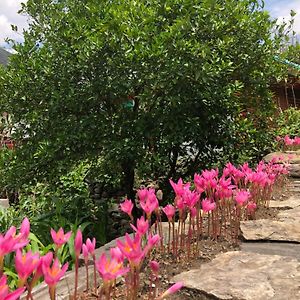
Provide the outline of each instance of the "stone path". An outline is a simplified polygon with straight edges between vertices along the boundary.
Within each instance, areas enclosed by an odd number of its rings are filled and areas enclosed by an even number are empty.
[[[215,299],[230,300],[236,299],[249,300],[261,300],[272,299],[277,300],[290,299],[300,299],[300,262],[296,259],[288,257],[276,255],[267,255],[238,251],[222,253],[209,263],[203,265],[198,269],[184,272],[174,277],[172,281],[176,282],[183,281],[186,288],[196,289],[205,292],[205,294]]]
[[[183,281],[187,289],[197,290],[209,299],[236,300],[266,300],[270,299],[279,300],[285,299],[290,300],[296,300],[300,299],[300,180],[292,179],[289,186],[289,191],[292,195],[287,199],[280,201],[270,201],[270,207],[280,209],[276,220],[260,220],[246,221],[241,223],[241,231],[245,241],[241,243],[241,251],[236,251],[224,253],[219,255],[209,263],[201,265],[201,268],[188,271],[175,276],[172,280],[174,282]],[[291,169],[293,169],[292,175],[297,178],[300,177],[300,153],[299,151],[293,161]],[[273,159],[270,154],[267,160]]]

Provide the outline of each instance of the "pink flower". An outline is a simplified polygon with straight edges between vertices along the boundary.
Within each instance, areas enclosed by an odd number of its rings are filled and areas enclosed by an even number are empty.
[[[137,220],[137,229],[134,225],[130,224],[133,229],[139,234],[142,236],[142,235],[146,234],[149,228],[149,225],[148,220],[144,220],[146,219],[142,216],[141,218]]]
[[[9,290],[9,288],[7,284],[7,279],[6,275],[2,275],[2,276],[0,279],[0,300],[15,300],[19,299],[19,298],[25,290],[25,287],[18,288],[18,289],[10,293]]]
[[[290,137],[286,135],[284,138],[284,142],[286,146],[290,146],[294,144],[294,140],[290,138]]]
[[[167,217],[169,222],[172,221],[173,218],[175,214],[175,209],[173,205],[169,204],[167,205],[162,209],[164,213],[165,213]]]
[[[185,208],[185,204],[183,198],[181,196],[177,196],[175,199],[175,204],[179,211],[180,212]]]
[[[64,264],[61,268],[59,262],[59,261],[56,257],[52,265],[52,267],[50,267],[51,262],[47,261],[44,262],[42,266],[43,273],[44,277],[44,280],[49,287],[54,287],[64,275],[68,268],[68,263]]]
[[[52,252],[48,252],[48,253],[41,257],[39,263],[38,267],[37,268],[34,276],[36,281],[43,275],[43,271],[42,268],[43,264],[50,265],[53,259],[53,254]]]
[[[82,244],[82,252],[84,259],[86,265],[88,262],[89,252],[87,247],[86,244]]]
[[[195,173],[194,176],[194,183],[197,191],[200,195],[203,191],[204,193],[205,188],[205,184],[206,180],[200,175]]]
[[[209,212],[215,209],[216,207],[215,201],[214,203],[212,200],[205,198],[207,199],[202,200],[202,210],[205,212]]]
[[[120,204],[120,208],[123,212],[127,214],[132,218],[132,212],[133,206],[134,206],[132,201],[127,199],[125,199],[123,203]]]
[[[183,283],[182,282],[178,282],[173,285],[158,298],[159,299],[163,299],[175,293],[183,287]]]
[[[36,270],[39,265],[40,258],[38,253],[34,254],[30,251],[24,254],[22,254],[21,250],[18,249],[16,252],[15,261],[15,267],[18,274],[20,280],[20,284],[23,285],[26,281],[28,277],[32,274],[34,270]]]
[[[152,212],[159,208],[159,204],[158,200],[155,194],[155,190],[153,189],[142,189],[138,191],[138,196],[140,200],[140,204],[142,208],[147,215],[148,220],[151,216]]]
[[[145,253],[145,252],[141,247],[141,237],[138,233],[132,240],[130,237],[128,233],[126,233],[125,237],[125,241],[123,242],[119,240],[116,241],[117,246],[125,257],[128,259],[129,263],[133,266],[139,266],[144,257]]]
[[[190,188],[190,183],[188,183],[184,184],[182,179],[180,178],[177,183],[177,184],[170,179],[169,181],[176,195],[177,196],[181,197],[183,195],[184,191]]]
[[[255,202],[249,201],[247,205],[247,210],[248,214],[251,214],[256,210],[257,206]]]
[[[147,254],[152,248],[158,244],[161,238],[160,237],[158,234],[153,235],[152,237],[151,233],[148,237],[148,242],[145,248],[145,253]]]
[[[118,247],[112,247],[114,248],[110,248],[110,254],[111,258],[115,259],[116,260],[121,263],[122,261],[123,263],[124,257],[124,256],[121,251]]]
[[[24,218],[24,220],[22,222],[20,230],[20,236],[21,234],[23,239],[27,239],[29,235],[30,231],[30,223],[28,219],[29,218]]]
[[[69,239],[71,235],[71,231],[67,232],[69,233],[64,234],[64,231],[61,227],[56,233],[51,227],[51,231],[50,232],[53,240],[57,247],[58,248],[59,248],[66,243]]]
[[[197,203],[199,201],[200,197],[199,193],[190,191],[191,190],[186,190],[183,195],[184,204],[190,208],[194,207]]]
[[[94,255],[94,253],[96,245],[96,239],[94,238],[93,237],[92,241],[88,238],[87,237],[86,244],[86,245],[90,254],[93,255]]]
[[[1,233],[0,236],[0,259],[4,257],[7,254],[14,251],[15,250],[15,246],[17,243],[17,241],[15,240],[13,235],[15,234],[15,227],[11,227],[4,236]],[[14,228],[14,232],[13,230]]]
[[[108,282],[114,280],[119,276],[121,276],[125,274],[129,271],[129,268],[124,268],[122,263],[113,258],[108,260],[104,252],[96,263],[96,268],[103,280],[104,281]]]
[[[296,145],[300,145],[300,137],[295,137],[294,140],[294,144]]]
[[[237,193],[235,197],[235,199],[238,204],[242,206],[243,205],[248,201],[250,197],[250,193],[249,192],[245,190],[242,190],[238,192]]]
[[[160,266],[158,262],[156,261],[151,261],[150,260],[149,265],[153,273],[157,276],[159,271]]]
[[[81,251],[82,245],[82,233],[80,229],[78,229],[75,237],[74,244],[74,248],[75,254],[78,258],[79,256]]]

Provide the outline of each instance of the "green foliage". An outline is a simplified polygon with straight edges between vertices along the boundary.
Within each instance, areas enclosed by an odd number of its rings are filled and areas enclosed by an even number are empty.
[[[276,135],[282,137],[283,137],[287,135],[291,137],[295,137],[300,136],[300,110],[294,108],[290,108],[278,114],[275,119],[276,129]]]
[[[31,25],[25,33],[25,43],[14,47],[18,54],[13,56],[6,72],[0,76],[1,109],[10,113],[13,119],[14,135],[18,145],[10,160],[2,161],[5,185],[15,187],[29,183],[44,182],[57,185],[70,170],[81,161],[89,161],[90,173],[104,172],[98,176],[107,184],[123,186],[127,194],[131,197],[135,174],[141,178],[154,177],[166,182],[169,177],[189,176],[195,171],[213,164],[218,160],[225,161],[227,156],[240,160],[240,154],[247,156],[236,144],[247,145],[245,138],[256,139],[259,134],[243,136],[243,125],[232,126],[240,111],[252,106],[266,116],[272,114],[272,102],[268,90],[269,80],[278,74],[278,67],[272,58],[278,51],[282,39],[272,34],[275,23],[261,7],[261,1],[247,0],[195,0],[133,1],[83,0],[79,6],[76,0],[53,1],[47,0],[29,0],[22,10],[31,17]],[[263,138],[254,145],[266,147]],[[129,100],[134,102],[133,107],[127,105]]]

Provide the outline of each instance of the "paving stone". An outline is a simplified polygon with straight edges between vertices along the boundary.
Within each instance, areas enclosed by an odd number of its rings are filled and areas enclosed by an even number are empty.
[[[275,152],[267,154],[264,158],[263,157],[264,161],[269,162],[273,159],[276,158],[281,158],[281,161],[284,162],[288,162],[292,164],[300,164],[300,152]]]
[[[292,164],[288,166],[289,175],[292,177],[296,178],[300,178],[300,164]]]
[[[270,209],[271,208],[275,208],[290,209],[295,208],[299,206],[300,206],[300,196],[296,197],[298,196],[293,195],[286,200],[278,201],[271,200],[269,204]]]
[[[300,260],[300,244],[290,243],[284,242],[245,242],[240,244],[240,247],[242,251],[247,252],[252,252],[262,254],[273,255],[288,256]]]
[[[0,207],[4,208],[8,208],[9,206],[9,200],[7,199],[0,199]]]
[[[271,220],[265,219],[246,221],[241,222],[240,229],[243,236],[245,240],[266,240],[279,241],[300,242],[300,206],[295,208],[291,209],[278,213],[277,220]]]
[[[195,289],[215,299],[230,300],[266,300],[271,299],[275,300],[290,299],[300,299],[300,289],[299,285],[300,279],[300,265],[299,261],[290,257],[275,255],[265,255],[254,253],[239,251],[234,251],[218,255],[215,259],[197,269],[184,272],[172,278],[172,282],[176,282],[183,281],[186,288]]]

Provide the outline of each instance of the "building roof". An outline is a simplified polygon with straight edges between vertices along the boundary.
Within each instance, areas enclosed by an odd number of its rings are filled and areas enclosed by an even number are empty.
[[[2,48],[0,48],[0,64],[4,65],[5,67],[8,63],[9,57],[11,54],[7,51]]]

